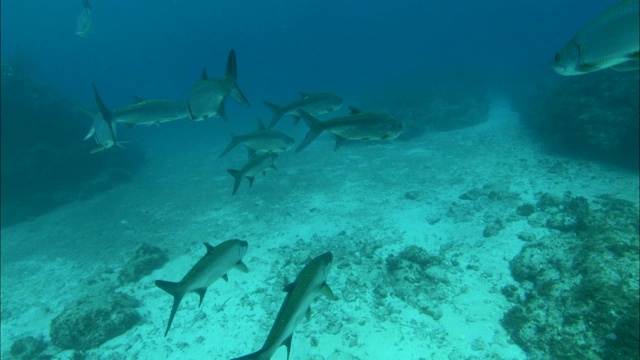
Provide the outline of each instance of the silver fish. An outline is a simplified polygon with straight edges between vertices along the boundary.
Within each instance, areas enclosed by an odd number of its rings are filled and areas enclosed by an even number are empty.
[[[301,109],[312,115],[324,114],[338,110],[342,106],[343,100],[341,97],[328,92],[316,93],[308,93],[300,92],[300,98],[284,106],[279,106],[265,101],[265,103],[274,113],[273,117],[268,127],[271,128],[277,123],[282,116],[287,115],[293,116],[295,125],[299,122],[300,118],[297,112],[298,109]]]
[[[293,333],[295,329],[305,316],[310,318],[310,306],[316,297],[322,294],[333,300],[337,299],[326,282],[332,263],[333,257],[331,252],[327,252],[311,260],[300,272],[295,281],[284,288],[287,295],[283,302],[265,342],[261,349],[256,352],[234,359],[235,360],[269,360],[281,345],[285,345],[287,349],[287,359],[289,358]]]
[[[91,33],[93,33],[92,14],[92,9],[88,1],[89,0],[83,0],[83,9],[79,15],[77,19],[77,30],[75,34],[83,38],[87,37]]]
[[[298,111],[310,129],[304,139],[297,148],[295,152],[298,153],[309,145],[318,135],[324,131],[329,132],[334,135],[336,141],[334,150],[336,150],[342,145],[345,140],[359,140],[363,141],[372,140],[389,140],[397,137],[403,129],[403,125],[389,116],[384,114],[364,112],[350,105],[351,114],[335,117],[325,121],[320,121],[305,111],[300,109]]]
[[[177,120],[189,117],[186,104],[171,100],[155,99],[145,100],[134,96],[134,103],[120,108],[112,110],[114,118],[117,123],[122,123],[130,127],[143,124],[148,125]]]
[[[606,11],[591,21],[570,40],[566,46],[557,52],[552,63],[552,67],[557,73],[567,76],[583,74],[607,68],[622,71],[637,70],[639,63],[640,26],[639,21],[639,0],[625,0]]]
[[[247,241],[232,239],[221,243],[215,247],[207,243],[204,243],[207,249],[207,253],[199,260],[179,282],[173,282],[161,280],[156,280],[155,285],[173,296],[174,300],[168,324],[165,333],[165,337],[168,333],[182,298],[188,293],[195,292],[200,296],[200,305],[201,305],[207,289],[215,281],[221,277],[228,282],[227,272],[233,268],[237,268],[244,272],[248,270],[242,259],[246,252],[248,247]]]
[[[249,182],[249,187],[251,187],[256,176],[261,173],[265,174],[267,170],[276,169],[275,163],[278,157],[278,154],[270,152],[266,152],[261,154],[257,154],[249,159],[247,163],[239,170],[227,169],[227,172],[234,177],[234,185],[232,195],[235,195],[243,177],[247,178]]]
[[[225,100],[229,95],[245,107],[250,107],[250,104],[239,88],[236,83],[237,75],[237,69],[235,52],[232,48],[228,56],[225,78],[208,78],[204,67],[200,80],[192,86],[188,99],[188,109],[191,119],[197,121],[205,120],[210,117],[220,117],[226,120],[225,105]]]
[[[257,131],[239,135],[231,134],[232,138],[230,143],[218,157],[222,157],[238,145],[241,144],[251,151],[252,155],[267,152],[283,152],[292,148],[295,141],[294,139],[281,132],[269,129],[266,129],[262,121],[258,120],[258,124]]]

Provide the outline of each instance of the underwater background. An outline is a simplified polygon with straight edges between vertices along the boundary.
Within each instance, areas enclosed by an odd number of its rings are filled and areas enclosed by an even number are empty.
[[[6,1],[1,4],[2,359],[59,359],[228,359],[260,349],[284,296],[281,289],[313,257],[332,250],[335,262],[327,280],[339,300],[316,299],[312,304],[313,315],[295,328],[290,359],[517,359],[638,359],[638,247],[639,73],[604,70],[576,77],[562,77],[550,67],[554,55],[580,28],[618,1],[255,1],[91,1],[93,30],[85,37],[74,35],[83,1]],[[233,178],[224,170],[240,168],[247,158],[242,149],[218,159],[233,133],[253,132],[258,118],[267,121],[273,116],[265,101],[284,105],[299,97],[298,92],[334,92],[345,100],[338,114],[348,114],[347,105],[391,116],[403,124],[403,134],[387,142],[350,142],[335,151],[330,137],[323,135],[299,155],[288,150],[278,158],[277,170],[258,176],[251,188],[244,179],[232,197]],[[227,121],[213,117],[199,123],[185,119],[155,126],[118,127],[118,138],[129,143],[93,154],[94,139],[83,140],[93,121],[76,106],[96,109],[92,83],[110,110],[130,104],[130,95],[185,101],[205,66],[209,77],[223,77],[229,50],[237,52],[238,85],[251,104],[249,109],[227,99]],[[247,274],[230,271],[229,283],[215,282],[200,308],[196,295],[186,295],[169,336],[163,337],[171,299],[152,284],[155,279],[179,280],[205,252],[202,241],[215,245],[232,237],[248,241]],[[276,127],[300,142],[309,128],[284,117]],[[287,358],[282,347],[274,358]]]

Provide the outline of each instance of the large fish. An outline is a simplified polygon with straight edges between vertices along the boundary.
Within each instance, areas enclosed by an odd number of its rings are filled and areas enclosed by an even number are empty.
[[[83,9],[79,15],[77,19],[77,28],[76,35],[83,38],[87,37],[91,33],[93,32],[92,15],[92,9],[88,1],[89,0],[82,0],[83,4]]]
[[[134,96],[134,103],[123,107],[112,110],[116,122],[125,124],[130,127],[143,124],[148,125],[177,120],[189,117],[186,104],[178,102],[172,100],[156,99],[145,100]]]
[[[257,154],[265,152],[281,152],[286,151],[292,148],[295,141],[294,139],[281,132],[269,129],[266,129],[262,121],[258,120],[258,124],[257,131],[239,135],[231,134],[232,138],[230,143],[219,156],[220,157],[225,155],[239,144],[243,145],[250,150],[253,154]]]
[[[287,295],[283,302],[272,327],[262,348],[256,352],[240,357],[233,360],[269,360],[279,347],[283,345],[287,346],[287,360],[289,357],[293,332],[304,316],[310,318],[310,305],[317,296],[321,294],[326,296],[333,300],[337,299],[326,282],[327,277],[332,264],[333,257],[331,252],[327,252],[311,260],[300,272],[295,281],[284,288]]]
[[[294,126],[299,122],[300,118],[297,112],[298,109],[302,109],[312,115],[317,115],[332,112],[338,110],[341,106],[343,102],[342,98],[336,95],[327,92],[319,93],[308,93],[300,92],[300,98],[284,106],[279,106],[265,101],[265,103],[274,113],[273,117],[268,127],[271,128],[277,123],[282,116],[287,115],[292,115],[294,119]]]
[[[305,111],[299,109],[298,111],[310,129],[304,139],[297,148],[295,152],[298,153],[309,145],[318,135],[324,131],[329,132],[334,135],[336,141],[334,150],[338,149],[345,140],[359,140],[363,141],[372,140],[387,140],[395,138],[402,132],[403,125],[389,116],[384,114],[364,112],[354,107],[350,106],[351,114],[335,117],[325,121],[320,121]]]
[[[165,337],[168,333],[177,310],[183,297],[188,293],[193,292],[197,293],[200,297],[200,301],[199,305],[201,305],[207,289],[215,281],[221,277],[228,282],[227,272],[233,268],[237,268],[247,273],[248,270],[242,259],[246,252],[248,247],[248,242],[241,240],[233,239],[225,241],[214,247],[208,243],[204,243],[207,249],[207,253],[199,260],[179,282],[173,282],[161,280],[155,281],[155,285],[173,296],[174,300],[168,324],[165,333]]]
[[[210,117],[220,117],[226,120],[225,105],[225,100],[229,95],[245,107],[249,107],[250,104],[236,84],[237,74],[236,56],[233,48],[228,55],[225,78],[208,78],[204,67],[200,80],[192,86],[188,99],[188,108],[191,119],[197,121],[205,120]]]
[[[274,169],[276,168],[275,163],[278,157],[278,153],[268,152],[256,154],[250,158],[246,164],[239,170],[227,169],[227,172],[234,177],[234,185],[232,195],[235,195],[243,177],[247,178],[249,182],[249,187],[251,187],[257,174],[266,174],[266,170]]]
[[[89,132],[85,137],[85,140],[93,137],[98,145],[99,146],[91,151],[92,154],[97,152],[102,151],[115,145],[124,149],[123,143],[116,140],[116,124],[113,120],[113,115],[111,111],[106,108],[94,84],[93,86],[94,97],[100,112],[94,112],[83,107],[78,107],[93,118],[93,122],[92,127]]]
[[[551,66],[557,73],[567,76],[584,74],[607,68],[622,71],[637,70],[639,63],[639,47],[640,37],[639,10],[640,6],[638,0],[624,0],[595,18],[590,22],[572,38],[566,46],[557,52]]]

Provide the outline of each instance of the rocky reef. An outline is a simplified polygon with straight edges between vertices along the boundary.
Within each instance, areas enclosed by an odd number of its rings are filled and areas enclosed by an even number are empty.
[[[502,323],[517,344],[525,350],[531,359],[596,359],[638,359],[639,288],[639,238],[638,209],[635,204],[606,195],[601,196],[593,201],[567,193],[561,198],[540,192],[536,204],[527,204],[536,210],[529,214],[528,221],[534,227],[547,227],[549,234],[538,239],[530,234],[522,233],[519,238],[528,242],[510,262],[511,274],[520,286],[504,286],[502,292],[514,305],[504,316]]]
[[[532,74],[530,79],[523,79],[513,92],[515,109],[520,113],[522,122],[534,129],[549,149],[589,159],[594,159],[637,169],[640,149],[638,133],[639,129],[639,72],[602,71],[582,76],[567,77]]]

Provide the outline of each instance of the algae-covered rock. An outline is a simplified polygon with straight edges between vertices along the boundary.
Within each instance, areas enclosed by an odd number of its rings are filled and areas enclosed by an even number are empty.
[[[105,342],[126,332],[139,322],[140,316],[135,309],[138,305],[138,301],[127,295],[119,293],[114,293],[109,296],[98,294],[78,300],[66,307],[64,311],[52,321],[50,331],[51,340],[54,345],[64,349],[86,350],[97,347]]]
[[[125,265],[121,270],[117,279],[123,284],[134,282],[149,274],[154,270],[159,268],[166,263],[169,259],[166,253],[158,247],[147,244],[142,244],[136,251],[134,255]]]
[[[43,340],[30,336],[26,336],[15,341],[12,345],[10,349],[10,354],[13,359],[20,360],[27,360],[42,359],[47,358],[42,353],[47,347],[47,343]]]

